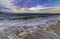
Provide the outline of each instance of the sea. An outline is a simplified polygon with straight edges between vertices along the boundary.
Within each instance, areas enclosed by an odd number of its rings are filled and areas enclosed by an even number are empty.
[[[50,14],[44,13],[46,14],[42,13],[44,14],[40,13],[36,14],[38,13],[23,13],[19,14],[13,13],[2,13],[1,11],[0,16],[0,30],[2,30],[6,28],[6,27],[17,26],[38,26],[40,24],[47,24],[45,23],[49,20],[53,20],[58,19],[55,17],[59,16],[60,18],[60,14]]]

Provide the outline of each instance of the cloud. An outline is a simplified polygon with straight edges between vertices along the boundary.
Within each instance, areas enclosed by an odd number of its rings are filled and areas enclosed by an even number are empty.
[[[51,8],[53,7],[45,7],[38,5],[39,6],[29,8],[29,10],[39,10]]]
[[[49,2],[45,3],[44,5],[42,2],[40,6],[40,4],[36,4],[36,6],[32,6],[28,8],[26,7],[27,8],[24,7],[20,8],[19,6],[22,6],[22,3],[21,5],[18,3],[20,5],[18,6],[13,5],[15,4],[11,2],[16,0],[13,0],[0,0],[0,10],[4,11],[13,12],[23,12],[31,10],[31,11],[38,10],[48,9],[52,7],[50,6],[55,7],[53,6],[57,5],[55,6],[60,5],[60,0],[56,0],[54,3],[54,0],[52,2],[52,0]],[[29,4],[25,6],[31,6]],[[17,1],[21,1],[19,0],[17,0]],[[24,2],[23,4],[25,5]],[[23,1],[24,1],[25,0],[23,0]],[[29,1],[30,1],[31,0],[29,0]],[[27,3],[28,3],[28,2],[27,1]],[[32,1],[32,3],[33,3],[33,2]],[[35,3],[35,2],[34,1],[34,3]],[[37,2],[36,1],[36,3],[37,3]]]
[[[14,0],[0,0],[1,5],[0,6],[2,6],[6,8],[12,9],[16,9],[16,5],[15,7],[11,2]],[[4,8],[3,7],[3,9],[4,9]]]

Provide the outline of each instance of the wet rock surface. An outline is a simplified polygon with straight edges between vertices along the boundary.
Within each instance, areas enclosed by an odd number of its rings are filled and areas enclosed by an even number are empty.
[[[40,19],[40,18],[34,19],[32,20],[32,19],[28,20],[27,21],[25,20],[25,21],[18,22],[19,23],[14,25],[14,26],[11,26],[9,25],[10,26],[3,29],[3,31],[1,31],[1,33],[0,33],[0,39],[60,39],[60,36],[59,36],[60,35],[60,31],[59,30],[60,30],[60,26],[59,26],[60,25],[60,20],[59,17],[56,17],[54,18],[54,17],[52,18],[50,17],[50,18],[44,18],[44,19]],[[17,25],[16,27],[15,25]],[[4,37],[2,38],[2,37]],[[19,25],[19,26],[18,26]]]

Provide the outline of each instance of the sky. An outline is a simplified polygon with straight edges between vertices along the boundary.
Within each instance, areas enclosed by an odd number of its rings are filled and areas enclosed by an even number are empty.
[[[44,9],[48,9],[52,7],[59,6],[60,8],[60,0],[0,0],[0,11],[5,12],[3,11],[12,12],[20,12],[29,11],[30,10],[31,11]]]

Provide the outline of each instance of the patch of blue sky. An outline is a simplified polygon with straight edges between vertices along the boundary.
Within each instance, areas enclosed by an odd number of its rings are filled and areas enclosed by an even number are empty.
[[[57,1],[50,2],[43,5],[43,6],[48,7],[60,6],[60,0],[55,0]]]
[[[31,7],[39,5],[44,6],[51,6],[60,4],[60,0],[14,0],[13,2],[15,6],[26,7]]]

